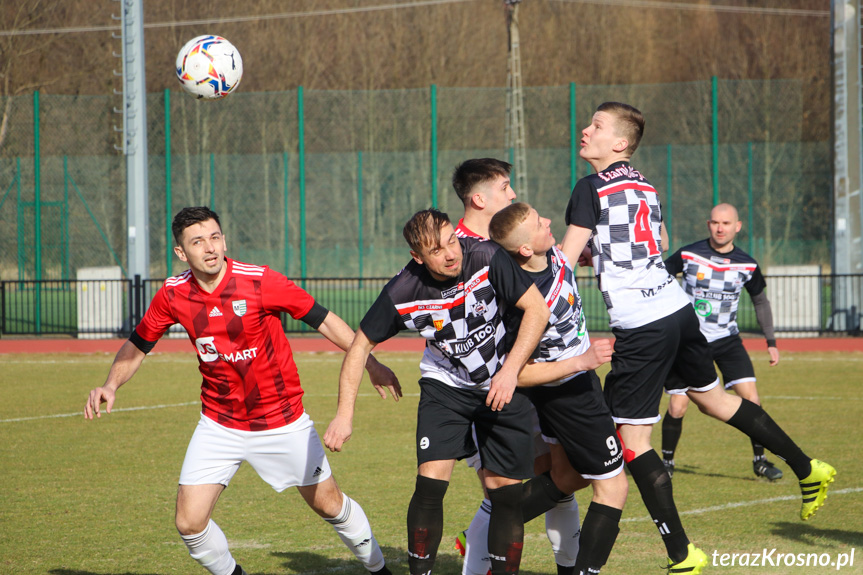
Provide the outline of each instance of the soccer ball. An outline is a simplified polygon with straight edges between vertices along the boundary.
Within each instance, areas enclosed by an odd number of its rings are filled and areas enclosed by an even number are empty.
[[[201,35],[187,42],[178,53],[176,61],[176,71],[179,82],[188,93],[200,99],[217,99],[225,97],[236,89],[242,77],[243,65],[239,51],[226,39],[216,35]]]

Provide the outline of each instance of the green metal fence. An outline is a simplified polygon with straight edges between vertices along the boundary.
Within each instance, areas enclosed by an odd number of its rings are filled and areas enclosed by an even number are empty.
[[[177,91],[148,95],[151,277],[163,277],[183,269],[171,253],[170,218],[186,205],[210,205],[220,212],[231,257],[273,267],[293,277],[381,277],[394,275],[408,260],[400,229],[414,211],[434,205],[458,218],[462,208],[449,183],[453,166],[470,157],[490,156],[508,159],[511,151],[504,149],[505,89],[446,88],[431,86],[425,89],[366,91],[297,90],[275,93],[237,93],[219,102],[196,101]],[[799,81],[711,81],[658,85],[533,87],[525,89],[528,187],[515,192],[552,218],[555,235],[562,238],[564,209],[573,183],[590,169],[577,155],[580,132],[602,100],[622,100],[641,108],[647,119],[645,138],[632,161],[660,191],[673,248],[706,236],[705,220],[715,200],[737,204],[745,227],[737,241],[764,265],[830,263],[831,184],[829,143],[802,141],[802,87]],[[34,94],[14,98],[0,155],[0,279],[70,279],[83,267],[126,264],[125,161],[118,150],[116,99],[110,96],[53,96]]]

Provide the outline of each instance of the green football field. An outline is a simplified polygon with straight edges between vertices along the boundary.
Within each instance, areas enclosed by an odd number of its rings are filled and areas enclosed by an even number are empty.
[[[0,569],[4,573],[78,575],[205,573],[188,555],[172,523],[176,483],[187,443],[199,417],[199,376],[193,354],[153,354],[131,382],[119,391],[114,413],[92,422],[84,421],[83,408],[88,391],[103,381],[113,357],[106,355],[0,355],[0,467]],[[686,418],[673,481],[677,503],[690,538],[708,554],[712,565],[705,573],[751,574],[863,573],[863,466],[859,442],[863,434],[863,353],[785,353],[778,367],[768,368],[766,352],[753,354],[764,407],[809,454],[832,463],[839,472],[825,506],[808,522],[799,521],[800,493],[790,469],[779,463],[787,477],[773,484],[753,476],[748,437],[691,409]],[[406,396],[399,403],[380,400],[368,384],[359,399],[353,437],[342,453],[329,455],[334,475],[344,490],[363,505],[394,574],[407,574],[405,516],[415,477],[414,435],[419,354],[382,352],[378,357],[398,373]],[[245,465],[224,493],[214,515],[231,543],[233,554],[250,574],[361,575],[364,571],[330,528],[307,508],[294,489],[278,495]],[[617,543],[603,574],[662,574],[665,550],[630,478],[630,493]],[[445,533],[435,570],[437,574],[460,574],[461,560],[451,544],[456,534],[467,527],[482,495],[472,470],[458,464],[445,501]],[[305,404],[321,435],[335,411],[341,354],[309,353],[296,357],[306,392]],[[541,519],[527,525],[522,574],[554,574],[553,559]],[[583,516],[590,498],[589,489],[577,494]],[[660,437],[657,427],[653,443],[658,449]]]

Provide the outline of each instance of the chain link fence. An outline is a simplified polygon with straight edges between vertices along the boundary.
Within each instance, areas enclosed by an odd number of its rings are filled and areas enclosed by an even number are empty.
[[[184,269],[171,252],[170,221],[175,212],[187,205],[208,205],[219,211],[232,258],[270,266],[292,277],[373,278],[393,276],[409,259],[400,229],[416,210],[435,205],[457,220],[463,208],[449,184],[453,168],[466,158],[488,156],[509,160],[512,152],[504,148],[505,89],[431,87],[424,89],[373,91],[291,91],[275,93],[237,93],[219,102],[198,101],[177,92],[147,95],[149,128],[150,278],[162,278]],[[737,205],[744,227],[736,242],[763,265],[819,264],[829,273],[832,210],[829,142],[802,142],[802,86],[798,80],[776,81],[707,81],[657,85],[532,87],[524,89],[528,189],[515,191],[553,221],[555,237],[563,238],[563,213],[574,181],[590,169],[577,155],[580,133],[601,101],[622,100],[642,109],[646,118],[645,137],[632,162],[659,191],[673,249],[706,236],[706,219],[716,198]],[[0,280],[73,280],[81,267],[126,265],[126,210],[125,157],[115,146],[121,142],[115,96],[15,96],[0,149]]]

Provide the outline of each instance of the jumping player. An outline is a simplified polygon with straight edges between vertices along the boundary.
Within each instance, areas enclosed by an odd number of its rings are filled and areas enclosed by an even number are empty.
[[[489,238],[489,224],[495,214],[512,203],[517,196],[511,185],[509,163],[493,158],[478,158],[464,161],[455,168],[452,178],[452,186],[464,206],[464,215],[456,227],[457,237]],[[557,458],[554,475],[555,485],[564,495],[552,508],[545,512],[546,533],[554,554],[558,575],[568,575],[573,570],[578,552],[579,510],[573,491],[588,485],[571,466],[566,458]],[[488,562],[486,544],[491,504],[486,495],[481,503],[468,529],[456,537],[456,548],[465,556],[462,575],[486,575]],[[534,409],[534,472],[537,476],[551,473],[552,461],[548,445],[543,441]],[[466,459],[467,464],[475,469],[481,482],[483,470],[479,455]]]
[[[427,341],[421,364],[420,397],[416,432],[418,469],[415,490],[409,506],[407,521],[409,568],[411,575],[431,573],[443,530],[443,501],[455,462],[476,452],[471,430],[474,424],[485,468],[484,483],[493,504],[488,540],[493,575],[518,573],[523,541],[522,480],[532,476],[531,438],[528,399],[515,389],[520,371],[539,342],[550,314],[538,289],[507,254],[494,243],[458,238],[446,214],[433,209],[416,212],[403,229],[413,260],[395,277],[389,281],[362,321],[342,366],[337,414],[324,435],[325,446],[338,452],[351,435],[355,402],[364,363],[374,346],[404,330],[418,331]],[[503,315],[510,307],[522,310],[524,314],[510,351]]]
[[[683,286],[695,309],[700,323],[700,328],[707,340],[714,360],[722,375],[725,388],[732,390],[744,399],[760,405],[753,365],[740,337],[736,319],[739,300],[744,287],[750,295],[755,311],[756,318],[766,338],[770,367],[779,364],[779,354],[774,333],[771,307],[765,292],[766,282],[756,261],[732,242],[742,227],[736,208],[725,202],[714,207],[707,222],[710,237],[682,248],[665,260],[665,267],[672,276],[682,273]],[[682,431],[682,424],[689,402],[686,393],[673,393],[662,421],[662,449],[663,463],[671,476],[674,470],[674,456]],[[752,439],[754,474],[772,481],[780,479],[784,473],[767,459],[762,445]]]
[[[172,230],[176,242],[175,253],[190,269],[165,281],[141,321],[118,352],[104,385],[91,391],[85,407],[85,418],[101,417],[100,404],[105,403],[109,414],[115,402],[115,392],[135,374],[145,357],[172,324],[181,323],[197,351],[202,380],[202,412],[180,472],[175,524],[192,558],[214,575],[245,575],[229,551],[226,536],[211,518],[215,504],[244,460],[278,492],[295,485],[309,506],[329,524],[370,573],[390,574],[362,507],[340,490],[333,477],[317,433],[301,401],[303,393],[290,347],[277,314],[284,312],[309,324],[337,346],[347,350],[354,336],[348,325],[284,276],[264,266],[246,264],[225,257],[226,244],[217,214],[204,206],[183,209],[173,219]],[[374,385],[384,398],[387,389],[397,398],[401,393],[397,378],[389,369],[370,358],[366,364]]]
[[[610,316],[610,326],[616,338],[611,370],[605,379],[604,394],[626,449],[627,464],[649,512],[661,534],[667,550],[669,571],[676,573],[699,573],[707,563],[706,554],[688,541],[674,502],[671,480],[660,458],[650,444],[651,427],[660,420],[659,407],[664,382],[672,369],[686,377],[685,391],[702,412],[736,427],[787,462],[800,481],[803,498],[800,518],[807,520],[823,503],[836,471],[826,463],[808,457],[758,405],[722,390],[716,375],[707,343],[700,331],[695,312],[682,288],[668,273],[662,261],[661,212],[655,188],[628,162],[640,142],[644,127],[643,115],[630,105],[607,101],[598,107],[589,126],[582,131],[580,156],[591,164],[596,173],[581,179],[573,189],[565,217],[568,228],[561,248],[571,261],[578,259],[589,244],[595,274]]]
[[[596,373],[590,369],[548,383],[527,387],[527,393],[536,409],[544,441],[550,444],[552,478],[560,468],[573,468],[593,486],[593,497],[580,532],[577,557],[572,572],[598,574],[608,558],[619,530],[619,524],[629,485],[623,471],[623,452]],[[515,203],[499,211],[491,220],[489,229],[491,238],[505,248],[540,289],[551,312],[550,326],[543,336],[535,362],[548,365],[587,353],[592,348],[573,271],[566,257],[556,246],[549,219],[540,217],[536,210],[525,203]],[[519,385],[536,384],[520,379]]]

